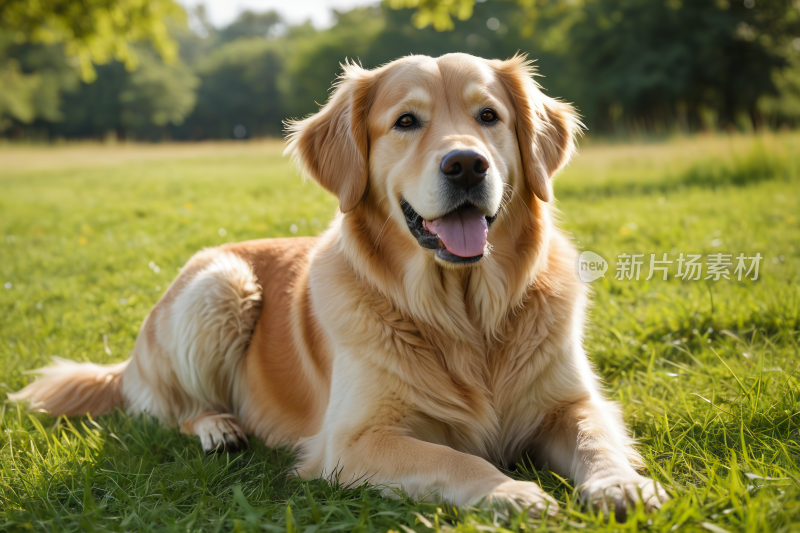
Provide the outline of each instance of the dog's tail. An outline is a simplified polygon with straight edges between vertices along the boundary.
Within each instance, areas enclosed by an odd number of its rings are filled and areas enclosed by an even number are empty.
[[[52,365],[35,371],[40,377],[18,392],[7,395],[11,401],[26,401],[32,409],[46,410],[54,415],[80,416],[88,414],[94,416],[114,410],[118,406],[122,406],[124,400],[121,389],[122,375],[130,361],[112,365],[102,365],[91,363],[80,363],[56,357]]]

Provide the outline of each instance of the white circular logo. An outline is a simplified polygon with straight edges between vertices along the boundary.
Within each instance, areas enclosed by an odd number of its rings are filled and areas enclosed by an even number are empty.
[[[602,256],[590,251],[584,251],[579,255],[576,267],[578,277],[584,282],[588,283],[604,276],[608,269],[608,263]]]

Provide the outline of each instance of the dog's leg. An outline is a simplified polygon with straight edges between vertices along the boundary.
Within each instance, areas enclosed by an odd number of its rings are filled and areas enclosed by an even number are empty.
[[[220,249],[208,249],[195,254],[144,321],[129,361],[113,365],[101,365],[60,360],[39,372],[43,376],[21,391],[9,396],[13,400],[27,400],[33,408],[47,410],[56,415],[98,415],[122,406],[130,414],[145,412],[166,423],[181,423],[209,410],[235,412],[234,394],[242,360],[261,308],[261,289],[250,265],[242,258]]]
[[[541,426],[536,448],[536,460],[560,474],[572,477],[575,481],[582,499],[592,505],[598,506],[607,512],[613,508],[618,519],[624,520],[628,504],[641,500],[648,510],[656,508],[669,498],[661,485],[637,472],[643,465],[641,457],[632,447],[633,442],[628,436],[617,407],[613,402],[590,396],[578,401],[561,405],[552,410]]]
[[[392,496],[395,489],[401,489],[415,499],[435,498],[457,505],[479,505],[516,511],[524,509],[536,516],[546,513],[555,515],[559,505],[535,483],[511,479],[482,458],[457,451],[446,446],[425,442],[407,435],[407,432],[392,428],[372,427],[343,438],[329,439],[323,434],[316,435],[302,444],[304,455],[298,468],[301,477],[307,478],[320,476],[335,477],[339,483],[350,485],[366,481],[386,488],[383,495]],[[325,453],[325,447],[332,444],[332,440],[346,444],[335,453]],[[334,461],[326,465],[324,457]]]
[[[206,453],[227,451],[232,452],[238,451],[247,447],[247,438],[239,420],[234,415],[209,411],[180,424],[181,432],[200,437],[202,448]]]
[[[145,320],[137,340],[132,359],[123,377],[122,390],[129,413],[146,412],[169,424],[177,423],[189,433],[201,435],[204,449],[215,448],[224,434],[235,435],[236,431],[227,427],[234,418],[221,413],[238,413],[234,396],[241,365],[252,331],[260,312],[261,290],[250,266],[237,255],[217,249],[207,249],[195,255]]]

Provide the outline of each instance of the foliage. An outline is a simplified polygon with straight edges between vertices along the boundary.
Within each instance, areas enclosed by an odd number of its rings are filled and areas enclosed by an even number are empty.
[[[755,127],[761,126],[761,112],[767,112],[767,120],[779,117],[795,119],[797,69],[788,69],[787,58],[800,57],[800,10],[789,0],[732,1],[726,0],[667,1],[635,0],[588,0],[569,2],[558,0],[517,0],[520,21],[528,19],[519,35],[532,35],[537,47],[546,51],[559,50],[563,58],[578,66],[581,94],[577,94],[583,109],[602,130],[635,129],[654,131],[676,120],[681,129],[694,131],[703,127],[735,128],[743,121]],[[390,0],[389,4],[393,9],[416,8],[412,19],[419,29],[431,23],[439,31],[456,29],[451,14],[462,21],[472,16],[475,0]]]
[[[176,48],[168,34],[164,19],[184,17],[184,11],[172,0],[83,0],[79,2],[72,0],[4,0],[0,5],[0,28],[13,34],[15,41],[47,44],[62,43],[66,56],[76,58],[79,63],[83,80],[89,82],[94,80],[96,75],[92,64],[104,64],[113,58],[124,63],[130,71],[138,64],[137,55],[130,44],[147,38],[167,62],[176,59]]]
[[[786,65],[786,59],[776,46],[775,40],[786,36],[771,32],[776,27],[800,32],[800,18],[789,24],[791,6],[785,1],[762,2],[755,8],[739,2],[732,3],[709,0],[654,2],[647,0],[596,0],[586,3],[582,20],[572,27],[569,36],[571,55],[579,61],[594,99],[595,113],[611,127],[620,122],[640,121],[646,130],[677,117],[684,130],[695,130],[703,126],[703,114],[713,114],[715,124],[723,128],[734,127],[742,114],[758,126],[757,103],[760,97],[778,94],[771,74]]]
[[[772,74],[778,95],[764,95],[759,102],[759,106],[769,117],[782,117],[788,122],[794,125],[800,124],[800,57],[794,57],[791,63],[785,68]],[[800,37],[797,42],[800,46]]]
[[[256,13],[249,11],[244,11],[230,24],[226,27],[220,30],[217,35],[221,42],[228,42],[244,38],[257,38],[268,39],[276,37],[280,31],[285,25],[277,12],[273,11],[269,11],[262,13]]]
[[[173,128],[173,133],[180,137],[198,138],[215,137],[230,137],[236,126],[245,127],[239,137],[254,136],[281,135],[283,111],[277,85],[278,78],[283,70],[284,57],[279,47],[272,42],[258,38],[236,40],[213,50],[195,66],[200,82],[197,98],[197,108],[182,128]]]
[[[42,77],[39,73],[26,75],[20,71],[19,64],[15,61],[11,60],[6,63],[5,68],[0,69],[0,117],[7,115],[23,122],[30,122],[37,114],[54,118],[58,118],[57,110],[49,105],[44,109],[37,110],[36,104],[38,93],[42,86]],[[11,123],[7,120],[1,120],[0,125],[0,130],[4,129]]]
[[[13,120],[23,123],[30,123],[37,118],[55,122],[62,120],[62,92],[74,89],[77,85],[78,80],[74,69],[69,65],[58,47],[54,46],[36,46],[14,44],[8,33],[0,31],[0,131],[10,127]]]
[[[800,505],[800,463],[798,353],[800,330],[800,160],[797,133],[772,137],[693,137],[662,144],[588,144],[554,184],[563,226],[581,246],[611,260],[619,253],[762,253],[759,281],[684,282],[680,280],[617,281],[612,271],[595,283],[586,349],[640,443],[649,473],[665,484],[675,498],[650,517],[637,510],[624,526],[578,504],[571,481],[531,467],[529,460],[513,466],[512,477],[538,481],[561,502],[562,515],[548,522],[401,499],[383,499],[375,488],[300,481],[288,475],[294,458],[289,451],[267,449],[252,438],[249,451],[234,455],[204,456],[197,440],[147,418],[118,413],[97,418],[54,419],[0,399],[0,529],[12,531],[156,530],[161,531],[575,531],[796,531]],[[0,147],[0,314],[0,392],[14,391],[33,378],[23,373],[48,362],[50,355],[106,363],[121,361],[130,353],[141,321],[188,258],[199,248],[247,239],[320,234],[336,207],[336,201],[313,184],[304,184],[281,153],[282,142],[268,142],[114,146]]]
[[[141,66],[129,76],[129,82],[118,97],[122,105],[121,122],[125,127],[142,131],[147,125],[162,126],[169,124],[179,125],[195,106],[195,95],[194,91],[199,81],[185,64],[170,68],[151,54],[141,53]]]
[[[99,122],[115,124],[115,128],[136,127],[142,136],[151,128],[181,121],[194,105],[194,78],[181,63],[168,68],[163,63],[175,63],[177,49],[167,30],[167,21],[185,21],[185,12],[171,0],[86,0],[79,2],[71,0],[4,0],[0,5],[0,129],[34,123],[57,124],[67,118],[61,107],[65,95],[79,88],[73,69],[76,61],[84,84],[97,80],[96,65],[105,65],[112,61],[121,62],[127,71],[132,71],[142,63],[142,69],[131,75],[123,93],[111,96],[121,99],[122,115],[103,116]],[[147,39],[164,61],[155,60],[147,47],[133,44]],[[90,106],[80,111],[85,115],[94,114],[98,111]],[[99,92],[104,93],[108,87],[101,87]],[[75,130],[68,126],[62,130]]]
[[[332,83],[341,72],[341,64],[347,59],[358,61],[370,52],[386,52],[376,40],[386,26],[382,11],[375,7],[361,7],[338,15],[336,24],[329,31],[315,32],[303,32],[296,36],[290,35],[289,53],[287,59],[286,72],[282,79],[281,91],[286,105],[287,116],[302,116],[317,111],[319,105],[327,101],[329,90]],[[378,64],[363,62],[364,66],[369,68]]]
[[[92,83],[81,82],[78,87],[64,95],[64,119],[50,124],[44,123],[53,135],[102,137],[109,132],[114,132],[121,139],[132,137],[158,139],[163,136],[163,126],[181,124],[194,107],[198,80],[194,73],[183,63],[167,65],[146,47],[138,47],[139,67],[133,72],[129,72],[122,63],[115,62],[97,67],[97,79]]]
[[[463,21],[472,17],[475,0],[389,0],[390,7],[394,9],[415,8],[416,10],[412,18],[415,27],[421,29],[431,25],[438,31],[446,31],[454,29],[453,17]]]

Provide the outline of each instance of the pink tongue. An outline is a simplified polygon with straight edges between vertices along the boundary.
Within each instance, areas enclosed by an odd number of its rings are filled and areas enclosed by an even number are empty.
[[[434,235],[438,235],[447,250],[454,255],[462,257],[473,257],[483,254],[487,240],[488,224],[484,214],[476,208],[472,208],[460,209],[436,220],[423,222],[425,229]]]

